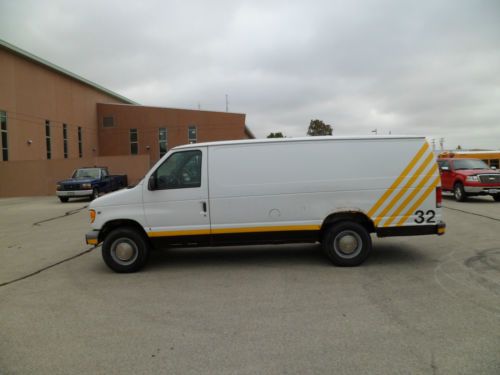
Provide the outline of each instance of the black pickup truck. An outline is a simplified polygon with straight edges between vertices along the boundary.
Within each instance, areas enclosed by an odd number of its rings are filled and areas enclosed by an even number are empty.
[[[89,167],[75,170],[71,178],[57,183],[57,188],[56,193],[61,202],[68,202],[69,198],[90,197],[91,201],[96,198],[101,194],[111,192],[128,186],[127,175],[109,175],[107,167]]]

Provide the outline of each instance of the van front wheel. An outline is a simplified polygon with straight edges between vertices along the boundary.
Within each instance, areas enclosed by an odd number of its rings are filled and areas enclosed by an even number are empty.
[[[114,271],[120,273],[126,273],[135,272],[142,268],[146,262],[149,252],[149,246],[143,235],[133,228],[118,228],[109,233],[104,240],[102,247],[102,257],[107,266]]]
[[[327,229],[322,242],[323,248],[326,254],[335,265],[340,266],[358,266],[366,259],[372,248],[372,244],[370,235],[366,229],[361,225],[355,222],[340,222]]]

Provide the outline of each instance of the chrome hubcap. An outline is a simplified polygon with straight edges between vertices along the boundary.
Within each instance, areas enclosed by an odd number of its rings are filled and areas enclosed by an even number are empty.
[[[121,243],[116,246],[116,247],[115,251],[116,255],[120,260],[125,261],[129,260],[133,255],[134,254],[134,250],[132,246],[128,243]]]
[[[353,235],[347,234],[345,235],[339,239],[338,244],[339,248],[343,253],[350,254],[355,251],[358,245],[358,243],[357,239]]]
[[[340,256],[344,258],[353,258],[357,256],[361,251],[363,246],[363,242],[359,234],[352,230],[346,230],[339,233],[336,237],[334,241],[334,249],[336,253]]]
[[[137,260],[139,252],[137,246],[134,241],[127,238],[118,238],[111,246],[111,256],[116,263],[126,266],[132,264]]]

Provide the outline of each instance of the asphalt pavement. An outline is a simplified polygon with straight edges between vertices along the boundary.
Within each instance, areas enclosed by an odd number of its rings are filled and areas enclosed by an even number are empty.
[[[89,228],[85,199],[62,205],[55,197],[0,199],[0,374],[158,374],[500,374],[500,204],[487,197],[459,203],[445,196],[443,210],[448,227],[446,235],[373,239],[374,250],[363,266],[354,268],[339,268],[332,266],[316,245],[285,245],[167,250],[153,255],[144,271],[133,274],[115,274],[104,265],[99,250],[84,244],[84,235]]]

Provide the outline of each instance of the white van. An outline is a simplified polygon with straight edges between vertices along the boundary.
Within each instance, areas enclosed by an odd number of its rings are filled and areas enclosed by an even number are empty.
[[[370,233],[385,236],[443,234],[446,226],[442,220],[440,179],[435,157],[424,137],[373,136],[369,137],[319,137],[233,141],[193,144],[177,147],[171,150],[151,169],[137,186],[95,199],[89,207],[93,230],[86,235],[87,244],[97,245],[101,243],[104,262],[115,272],[134,272],[143,266],[151,249],[179,245],[198,246],[306,242],[321,242],[326,253],[333,263],[340,266],[356,266],[363,262],[372,249]]]

